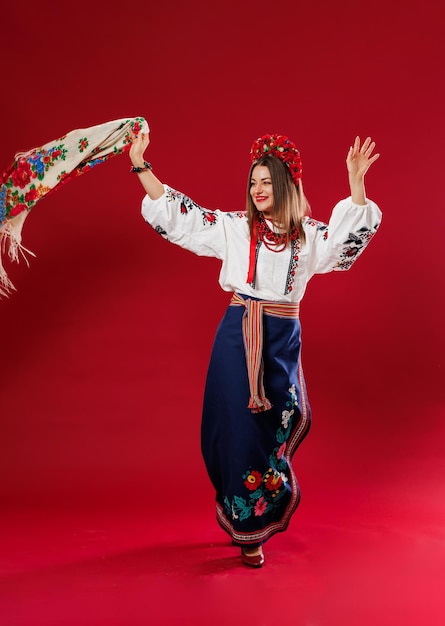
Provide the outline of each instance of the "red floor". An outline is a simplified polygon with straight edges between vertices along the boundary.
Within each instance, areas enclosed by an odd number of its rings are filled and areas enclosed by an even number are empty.
[[[267,563],[262,570],[251,570],[241,565],[237,553],[214,521],[207,489],[201,510],[188,509],[184,500],[176,517],[164,510],[156,512],[167,520],[156,519],[154,510],[131,508],[95,511],[93,506],[69,511],[23,509],[9,512],[2,520],[0,620],[1,626],[78,626],[151,624],[156,626],[237,624],[322,626],[415,625],[442,626],[445,622],[445,546],[443,485],[433,479],[444,472],[437,458],[424,466],[414,483],[395,477],[392,484],[362,487],[356,479],[347,489],[335,488],[332,477],[304,499],[287,533],[272,538],[265,548]],[[425,492],[426,476],[431,479]]]

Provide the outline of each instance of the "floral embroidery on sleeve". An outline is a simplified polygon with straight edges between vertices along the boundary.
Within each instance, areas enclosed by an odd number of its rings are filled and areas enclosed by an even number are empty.
[[[159,225],[157,225],[154,229],[157,233],[167,240],[168,240],[167,232]]]
[[[227,217],[228,217],[233,220],[233,219],[238,218],[245,218],[246,216],[246,211],[239,211],[237,212],[228,212],[226,213]]]
[[[323,234],[323,238],[325,241],[328,237],[328,228],[327,224],[324,223],[316,220],[311,219],[308,223],[309,226],[316,228],[317,233],[318,232],[322,232]]]
[[[215,212],[203,210],[201,207],[199,207],[201,211],[203,219],[203,223],[212,225],[216,224],[217,220],[217,215]]]
[[[336,266],[340,269],[345,270],[349,269],[354,262],[369,242],[377,230],[378,224],[372,229],[365,227],[359,229],[356,234],[352,233],[349,233],[348,238],[344,243],[344,248],[339,261]]]
[[[194,208],[201,212],[203,223],[205,225],[213,225],[217,223],[218,217],[217,213],[215,212],[204,209],[190,198],[181,193],[169,188],[166,192],[167,201],[171,202],[180,199],[180,213],[183,215],[188,215]]]

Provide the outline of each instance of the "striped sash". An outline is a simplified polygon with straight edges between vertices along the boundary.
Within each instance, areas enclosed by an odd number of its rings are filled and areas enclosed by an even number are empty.
[[[244,306],[246,310],[243,316],[243,334],[250,391],[250,399],[248,407],[255,413],[269,410],[272,405],[265,395],[264,385],[263,340],[263,315],[285,318],[299,318],[299,304],[277,302],[261,300],[244,299],[235,292],[230,302],[230,306]]]

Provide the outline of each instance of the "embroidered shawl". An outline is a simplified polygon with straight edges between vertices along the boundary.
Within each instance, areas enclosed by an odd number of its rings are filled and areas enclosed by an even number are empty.
[[[0,176],[0,296],[5,295],[14,288],[3,265],[2,261],[7,254],[12,261],[19,262],[19,253],[26,259],[25,253],[34,254],[22,246],[21,242],[23,222],[37,202],[66,183],[112,157],[129,149],[131,141],[130,130],[148,132],[148,125],[143,117],[135,117],[115,120],[87,128],[73,130],[60,138],[49,142],[42,146],[16,155],[12,165]]]

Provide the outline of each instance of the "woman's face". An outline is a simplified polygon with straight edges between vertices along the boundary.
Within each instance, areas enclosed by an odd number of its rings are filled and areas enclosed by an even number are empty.
[[[270,218],[273,213],[273,209],[274,199],[272,181],[268,166],[258,165],[253,168],[250,184],[250,194],[253,202],[257,210],[263,214],[265,218]]]

